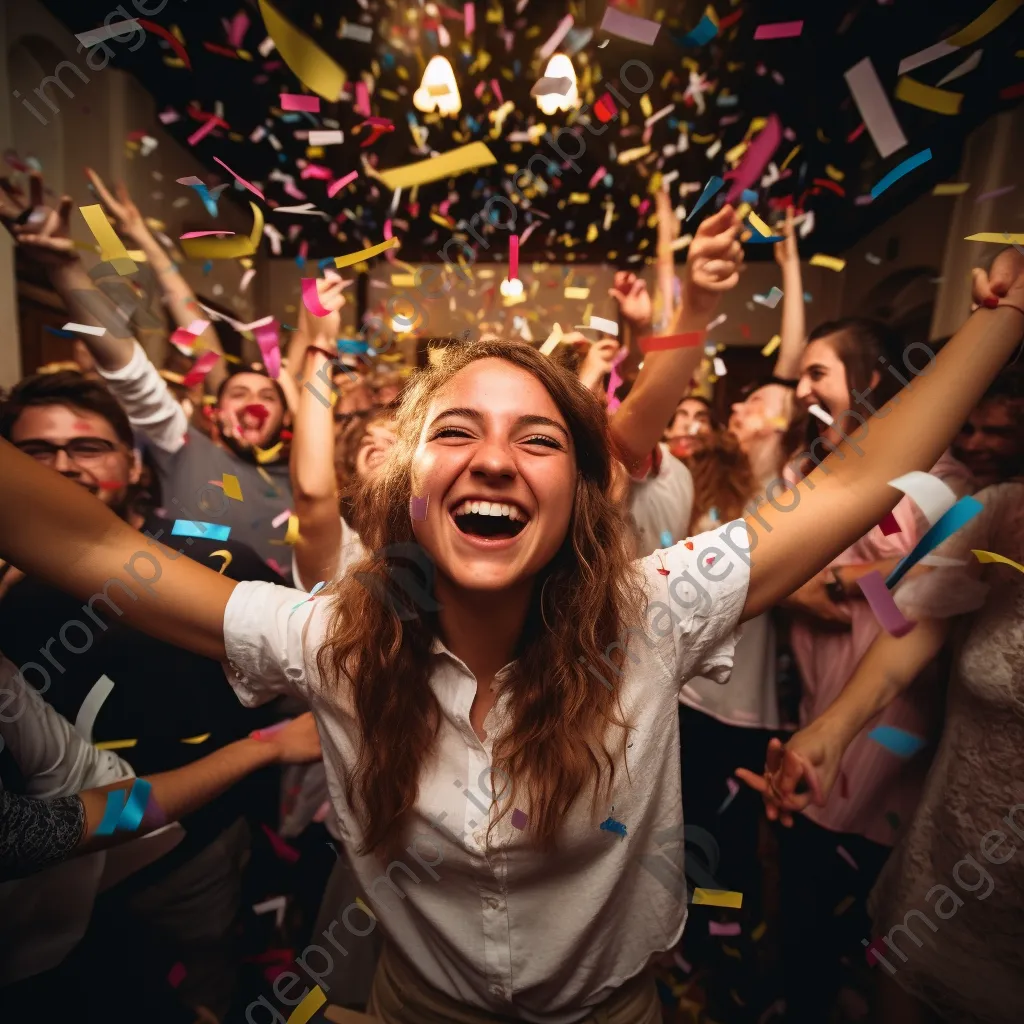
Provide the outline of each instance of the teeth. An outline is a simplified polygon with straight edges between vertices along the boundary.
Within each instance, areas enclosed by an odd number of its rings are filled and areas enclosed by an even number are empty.
[[[519,510],[517,506],[495,502],[468,500],[463,502],[452,510],[452,515],[476,514],[494,516],[503,516],[515,521],[527,521],[527,516]]]
[[[470,508],[470,512],[477,514],[480,512],[481,502],[471,502],[467,504],[469,504]]]

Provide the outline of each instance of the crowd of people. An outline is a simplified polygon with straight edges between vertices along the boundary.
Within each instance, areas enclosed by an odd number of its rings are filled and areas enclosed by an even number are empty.
[[[644,1024],[662,1020],[666,970],[702,980],[705,1020],[828,1022],[850,971],[870,975],[869,1020],[1011,1022],[1024,1008],[1024,859],[1013,855],[1024,834],[1024,685],[1017,661],[1024,644],[1024,392],[1011,362],[1024,334],[1024,257],[1011,247],[974,275],[974,310],[936,352],[864,317],[807,325],[793,210],[780,226],[781,343],[772,373],[748,389],[721,423],[701,379],[706,328],[743,269],[743,223],[728,204],[703,219],[680,269],[671,262],[679,229],[666,195],[660,196],[656,296],[631,272],[615,274],[618,337],[568,334],[550,357],[531,344],[489,336],[434,346],[423,368],[372,370],[339,347],[346,282],[331,272],[317,282],[322,317],[302,306],[279,369],[228,354],[224,321],[207,323],[187,360],[165,340],[201,317],[196,297],[127,194],[89,173],[98,199],[159,280],[167,326],[155,339],[124,277],[87,271],[67,229],[72,199],[47,195],[41,176],[6,185],[0,213],[20,256],[46,274],[80,332],[75,367],[46,367],[14,384],[0,402],[0,1005],[5,1019],[285,1022],[297,1005],[352,1007],[388,1024],[515,1020]],[[908,572],[903,562],[935,528],[934,489],[978,508]],[[896,629],[862,585],[874,574],[894,577]],[[782,965],[766,982],[761,959],[767,918]],[[932,480],[903,495],[889,483],[911,474]],[[217,355],[202,379],[188,375],[191,357]]]

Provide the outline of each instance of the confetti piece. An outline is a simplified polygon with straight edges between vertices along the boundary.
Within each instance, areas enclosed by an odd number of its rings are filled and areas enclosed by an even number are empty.
[[[565,288],[563,294],[564,298],[576,300],[585,300],[589,298],[590,288],[570,286]]]
[[[100,822],[96,829],[96,835],[104,836],[113,834],[118,823],[125,801],[125,792],[121,789],[116,789],[108,792],[104,813]]]
[[[779,118],[773,113],[767,119],[763,128],[749,145],[740,164],[735,170],[727,172],[724,177],[733,181],[725,201],[731,203],[738,199],[743,191],[751,188],[759,182],[764,170],[781,142],[782,130]],[[766,231],[762,234],[769,235],[771,231]]]
[[[139,18],[138,22],[139,26],[165,40],[182,62],[186,69],[191,70],[191,65],[187,51],[181,42],[176,38],[174,34],[162,26],[147,19]]]
[[[724,937],[737,936],[741,934],[741,926],[739,922],[720,923],[715,921],[708,921],[709,934],[713,936]]]
[[[834,422],[833,417],[826,411],[816,404],[813,404],[809,407],[808,412],[827,425],[831,426]]]
[[[93,29],[78,34],[74,37],[85,47],[89,48],[101,42],[123,35],[129,35],[139,30],[140,26],[139,21],[133,19],[110,25],[99,26]]]
[[[101,249],[100,259],[111,264],[119,276],[124,276],[137,273],[138,265],[130,258],[125,246],[107,220],[102,207],[98,204],[78,208]]]
[[[608,6],[600,26],[601,30],[615,36],[633,41],[648,46],[653,45],[661,27],[659,23],[627,14],[613,7]]]
[[[281,93],[279,97],[282,110],[289,111],[303,111],[311,113],[320,113],[320,97],[301,94]]]
[[[259,0],[259,6],[267,32],[272,39],[282,60],[306,87],[329,102],[337,101],[346,84],[347,76],[343,69],[308,37],[297,29],[288,21],[266,0]]]
[[[104,741],[93,744],[96,749],[101,750],[108,750],[129,749],[135,747],[138,741],[137,739],[128,739],[124,740]]]
[[[315,316],[321,318],[331,315],[331,311],[324,307],[319,297],[316,279],[306,278],[302,279],[301,286],[303,302],[307,310]]]
[[[278,514],[272,521],[272,525],[275,529],[280,527],[292,514],[291,509],[286,509]]]
[[[888,725],[878,725],[868,733],[868,738],[881,745],[900,758],[907,759],[911,758],[927,744],[925,739],[900,728]]]
[[[589,327],[615,337],[618,337],[619,328],[617,322],[597,316],[591,315],[589,322]]]
[[[933,525],[910,553],[901,560],[885,582],[887,587],[893,588],[911,567],[982,511],[984,506],[972,497],[963,497]]]
[[[609,816],[608,818],[599,825],[599,829],[609,831],[623,836],[627,836],[627,826],[620,822]]]
[[[190,146],[194,146],[218,127],[227,125],[220,118],[211,115],[206,117],[201,126],[188,137],[187,141]]]
[[[173,988],[177,988],[187,975],[187,971],[185,967],[181,962],[177,962],[171,968],[167,976],[167,982]]]
[[[963,62],[943,77],[936,85],[942,86],[961,77],[975,70],[979,65],[984,52],[980,49],[973,53]]]
[[[781,344],[781,336],[777,334],[762,348],[761,352],[762,356],[769,357],[778,349]]]
[[[239,175],[233,170],[223,161],[217,157],[212,158],[224,168],[240,183],[247,189],[255,194],[261,199],[266,199],[263,193],[251,183]]]
[[[80,324],[72,322],[68,322],[63,326],[63,330],[99,337],[103,336],[106,332],[105,328],[89,325]]]
[[[907,634],[916,626],[916,622],[906,618],[896,605],[892,595],[880,573],[876,570],[858,579],[857,584],[862,592],[877,620],[888,633],[898,638]]]
[[[223,473],[223,489],[225,496],[232,500],[243,501],[243,497],[239,482],[237,477],[231,474]]]
[[[909,104],[941,114],[952,116],[959,113],[964,93],[957,93],[927,85],[905,75],[899,80],[894,94],[896,98]]]
[[[964,193],[970,188],[970,184],[962,182],[953,182],[951,183],[941,183],[935,186],[932,193],[933,196],[947,196],[960,195]]]
[[[841,845],[837,845],[837,853],[855,870],[859,870],[857,863],[849,852]]]
[[[486,145],[481,142],[474,142],[429,159],[381,172],[379,178],[389,189],[408,188],[459,175],[465,172],[496,163],[496,159]]]
[[[736,797],[740,790],[739,784],[732,777],[726,778],[726,785],[728,790],[728,794],[716,813],[721,814],[726,810]]]
[[[429,495],[425,497],[414,496],[410,497],[410,514],[413,520],[420,521],[426,521],[429,504]]]
[[[804,24],[802,20],[795,21],[761,24],[754,30],[754,40],[772,40],[799,37],[802,33]]]
[[[772,234],[771,230],[757,214],[751,211],[747,217],[748,223],[763,237],[767,238]],[[781,291],[778,296],[781,297]]]
[[[298,542],[300,535],[299,526],[300,522],[298,516],[294,515],[289,516],[287,528],[284,538],[276,543],[293,546]]]
[[[764,935],[767,929],[767,925],[765,921],[762,921],[751,933],[751,937],[754,942],[758,942]]]
[[[998,563],[1008,565],[1020,572],[1024,574],[1024,566],[1006,557],[993,552],[977,549],[972,549],[972,552],[980,563]]]
[[[853,895],[848,895],[834,908],[834,916],[840,916],[853,906],[855,901]]]
[[[358,177],[358,171],[353,171],[334,182],[328,187],[327,191],[328,197],[333,198],[339,191]]]
[[[228,540],[232,527],[222,524],[213,524],[197,521],[175,520],[172,529],[172,536],[178,536],[198,538],[221,541]]]
[[[519,237],[516,235],[511,235],[509,241],[510,248],[509,253],[509,280],[518,279],[519,245]]]
[[[191,387],[202,382],[213,367],[217,362],[220,357],[218,353],[211,351],[202,353],[185,377],[183,382],[185,387]]]
[[[890,536],[898,534],[902,532],[899,524],[892,512],[888,512],[877,524],[884,536]]]
[[[355,264],[371,258],[389,249],[393,248],[399,244],[399,240],[394,237],[376,245],[346,255],[335,258],[334,263],[336,268],[341,268]]]
[[[906,145],[907,140],[886,95],[870,57],[866,57],[847,71],[844,76],[857,107],[877,149],[882,157],[886,158]]]
[[[690,332],[681,334],[662,336],[650,336],[639,339],[638,346],[643,354],[654,352],[673,350],[681,348],[690,348],[702,345],[706,336],[704,332]]]
[[[190,745],[199,745],[207,741],[212,734],[208,732],[209,733],[201,734],[191,737],[181,739],[182,743]]]
[[[712,176],[707,183],[702,193],[697,202],[686,218],[687,222],[712,198],[716,195],[725,184],[724,179],[716,176]]]
[[[693,889],[693,905],[709,905],[737,909],[741,909],[743,897],[741,893],[732,891],[708,889],[697,887]],[[721,933],[719,934],[739,934],[735,932]],[[736,928],[740,927],[737,922]]]
[[[998,0],[961,31],[945,40],[903,59],[897,69],[900,75],[950,54],[961,48],[971,45],[992,31],[1013,14],[1024,0]]]
[[[902,162],[885,175],[882,179],[873,186],[870,193],[872,199],[875,199],[894,183],[909,173],[932,159],[932,150],[928,148]]]
[[[714,9],[709,4],[698,24],[689,32],[676,40],[682,46],[702,46],[709,42],[718,34],[719,26],[717,15]]]
[[[340,144],[344,142],[344,133],[339,130],[310,130],[308,140],[310,146],[319,147],[331,145]]]
[[[1005,195],[1015,190],[1016,185],[1014,184],[986,192],[978,196],[974,203],[978,204]]]
[[[257,458],[257,462],[261,465],[277,460],[283,447],[283,442],[278,441],[275,445],[268,449],[253,448]],[[280,516],[274,522],[275,526],[279,525]],[[288,517],[292,513],[288,511]]]
[[[889,481],[888,485],[901,491],[912,499],[927,519],[930,527],[935,525],[957,502],[957,496],[945,482],[930,473],[915,471]]]
[[[535,97],[547,95],[566,95],[572,87],[572,80],[567,77],[543,77],[536,82],[530,92],[530,96]]]
[[[1024,233],[1017,233],[1013,234],[1003,233],[978,233],[967,237],[964,240],[977,242],[996,243],[996,244],[1005,243],[1016,245],[1020,244],[1024,244]]]
[[[823,254],[816,254],[811,257],[809,263],[813,266],[817,266],[826,268],[840,273],[845,267],[846,263],[844,259]]]
[[[555,51],[559,44],[574,25],[574,19],[573,15],[569,14],[562,18],[555,30],[542,46],[538,49],[538,56],[542,61],[546,61]]]
[[[326,994],[318,987],[314,987],[289,1016],[287,1024],[307,1024],[313,1016],[326,1002]]]
[[[102,705],[114,688],[114,684],[105,673],[92,686],[81,705],[75,719],[74,728],[87,743],[93,743],[93,730],[98,713]]]
[[[268,827],[265,823],[261,823],[261,828],[266,835],[274,852],[278,858],[291,863],[297,862],[300,856],[299,852],[282,839],[279,835]]]
[[[190,240],[182,243],[182,250],[189,259],[203,260],[224,259],[234,259],[253,255],[257,251],[264,228],[264,219],[262,211],[255,203],[249,202],[254,216],[253,228],[249,235],[215,240]]]
[[[776,308],[779,302],[783,297],[784,291],[773,285],[769,292],[766,296],[754,295],[753,300],[754,302],[772,309]]]
[[[287,898],[284,894],[252,905],[252,910],[256,915],[260,915],[274,911],[276,920],[275,921],[277,927],[281,926],[283,922],[287,904]]]
[[[513,811],[511,818],[511,823],[513,827],[520,831],[525,829],[528,819],[526,814],[516,807]]]

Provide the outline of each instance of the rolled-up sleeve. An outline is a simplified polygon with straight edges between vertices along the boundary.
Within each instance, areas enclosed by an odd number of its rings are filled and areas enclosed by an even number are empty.
[[[257,706],[285,692],[308,700],[309,691],[318,689],[320,681],[316,657],[326,632],[329,597],[311,598],[301,591],[265,582],[242,582],[236,586],[225,609],[224,632],[227,659],[225,673],[239,700],[248,707]]]

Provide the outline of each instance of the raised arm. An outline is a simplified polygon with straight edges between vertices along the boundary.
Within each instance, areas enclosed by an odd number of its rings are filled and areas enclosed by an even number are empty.
[[[785,380],[795,380],[799,377],[801,356],[806,344],[807,337],[800,257],[794,224],[793,209],[789,207],[781,230],[785,240],[774,245],[775,259],[782,270],[782,299],[781,340],[774,372],[776,377]]]
[[[661,438],[665,427],[703,357],[703,335],[723,293],[738,284],[743,255],[738,236],[741,227],[731,206],[726,206],[702,223],[690,247],[683,284],[682,304],[669,328],[658,336],[700,335],[665,351],[650,351],[643,356],[643,363],[632,389],[610,422],[612,435],[628,468],[633,471],[648,457]],[[650,334],[650,301],[642,284],[631,275],[618,274],[613,292],[624,316],[632,322],[637,339]]]
[[[35,461],[4,440],[0,442],[0,544],[0,556],[28,574],[36,576],[85,601],[93,597],[115,599],[124,623],[205,657],[224,661],[223,616],[234,582],[135,531],[82,488]]]
[[[665,327],[672,324],[677,311],[675,307],[675,280],[674,244],[679,237],[680,226],[667,191],[660,188],[655,195],[658,246],[656,262],[657,290],[660,297],[661,319],[659,326]]]
[[[900,499],[900,493],[886,482],[914,470],[926,471],[934,464],[1024,335],[1024,257],[1011,249],[999,255],[989,275],[977,270],[975,294],[982,299],[989,290],[1009,304],[977,310],[930,364],[887,405],[866,421],[794,489],[770,484],[768,497],[774,504],[759,503],[745,519],[753,552],[750,585],[743,616],[747,619],[766,610],[799,587],[881,519]],[[920,353],[907,366],[922,364]],[[849,413],[841,413],[836,422],[842,422]]]
[[[97,173],[86,167],[86,174],[103,206],[116,219],[119,232],[134,242],[143,253],[160,284],[165,305],[177,327],[187,328],[198,319],[205,319],[190,286],[150,230],[123,183],[118,185],[116,198],[108,189]],[[207,374],[205,382],[208,389],[215,393],[227,373],[220,340],[211,322],[196,341],[195,350],[197,354],[206,351],[216,352],[222,357]]]
[[[299,393],[290,464],[294,510],[299,519],[299,539],[294,548],[298,580],[309,590],[316,582],[332,580],[337,571],[342,536],[334,460],[335,447],[333,409],[330,392],[302,387]],[[319,297],[323,307],[331,311],[329,316],[316,317],[303,306],[299,316],[298,332],[305,339],[303,379],[312,381],[329,372],[329,353],[335,352],[340,323],[340,311],[345,302],[340,280],[318,282]]]

